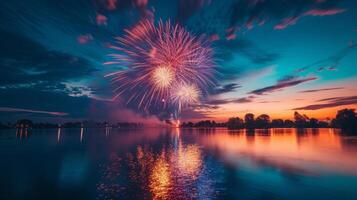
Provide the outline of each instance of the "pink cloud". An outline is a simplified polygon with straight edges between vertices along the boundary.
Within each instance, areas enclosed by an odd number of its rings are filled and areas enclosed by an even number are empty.
[[[103,15],[99,14],[97,14],[96,19],[97,26],[98,25],[107,25],[107,17]]]
[[[93,36],[90,34],[83,34],[85,35],[81,35],[77,37],[77,42],[80,44],[85,44],[91,41],[92,39],[93,41]]]
[[[215,34],[210,36],[210,41],[216,41],[220,39],[219,35]]]
[[[275,28],[273,29],[277,30],[281,30],[287,28],[289,26],[296,24],[297,20],[298,22],[299,17],[289,17],[284,19],[281,22],[273,27]]]
[[[253,28],[253,20],[249,20],[246,24],[246,28],[249,30]]]
[[[278,24],[274,26],[274,29],[277,30],[281,30],[287,28],[288,26],[295,25],[301,16],[325,16],[338,14],[347,11],[344,9],[334,8],[332,9],[312,9],[306,12],[300,16],[289,17],[284,19]]]
[[[99,101],[92,101],[91,104],[88,109],[88,118],[97,119],[97,118],[101,120],[106,119],[117,122],[119,121],[132,122],[141,122],[147,125],[156,125],[163,124],[156,116],[152,115],[147,116],[139,113],[134,110],[129,109],[121,106],[125,101],[121,100],[119,98],[115,100],[111,99],[96,99]],[[102,111],[104,110],[105,112]]]
[[[232,40],[236,38],[236,34],[232,33],[231,33],[227,35],[226,39],[228,40]]]
[[[226,32],[227,33],[231,33],[235,31],[235,28],[234,27],[230,27],[225,30]]]
[[[338,14],[347,11],[344,9],[335,8],[331,9],[313,9],[308,11],[304,13],[304,15],[311,16],[325,16]]]
[[[259,26],[263,26],[264,25],[266,21],[263,19],[264,20],[260,20],[258,24]]]
[[[285,88],[291,87],[294,86],[307,82],[313,81],[318,79],[318,78],[314,76],[305,78],[292,77],[290,76],[278,81],[277,84],[269,86],[262,88],[260,88],[250,92],[249,94],[262,95],[269,93],[270,93],[281,90]]]
[[[331,66],[326,69],[329,71],[337,71],[337,68],[333,66]]]
[[[135,0],[135,5],[139,7],[145,7],[147,5],[148,1],[149,0]]]
[[[107,0],[107,9],[110,10],[115,10],[117,6],[117,0]]]

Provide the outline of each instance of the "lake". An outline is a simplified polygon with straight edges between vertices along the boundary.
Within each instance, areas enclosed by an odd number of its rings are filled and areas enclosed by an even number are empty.
[[[357,136],[345,135],[340,130],[328,129],[291,129],[245,130],[230,131],[225,129],[170,129],[149,128],[133,130],[107,129],[77,129],[25,130],[0,130],[0,199],[172,199],[315,199],[357,199]]]

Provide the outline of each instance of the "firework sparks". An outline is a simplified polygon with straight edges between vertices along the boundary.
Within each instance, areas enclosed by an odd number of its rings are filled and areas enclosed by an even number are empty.
[[[179,110],[180,110],[182,106],[189,105],[191,105],[199,102],[200,92],[200,91],[195,85],[191,84],[181,83],[175,88],[173,93],[172,94],[172,99],[175,103],[179,105]]]
[[[195,37],[178,25],[172,26],[169,22],[163,23],[161,20],[156,27],[153,22],[147,20],[141,22],[132,29],[126,31],[126,35],[122,37],[116,38],[116,43],[110,47],[119,51],[119,54],[111,54],[113,60],[106,63],[125,65],[127,69],[107,75],[113,77],[113,84],[117,86],[115,89],[116,97],[123,95],[127,98],[127,103],[134,102],[141,108],[147,109],[153,106],[161,105],[163,101],[167,105],[174,105],[187,106],[198,102],[201,95],[207,93],[207,88],[214,85],[214,62],[212,56],[212,50],[204,39]]]
[[[152,78],[156,87],[161,88],[165,88],[169,87],[172,83],[174,79],[174,73],[171,68],[170,66],[160,66],[153,70]]]

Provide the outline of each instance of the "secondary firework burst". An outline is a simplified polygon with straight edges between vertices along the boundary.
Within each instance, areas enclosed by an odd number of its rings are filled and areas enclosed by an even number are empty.
[[[171,94],[172,101],[178,105],[178,111],[180,111],[183,106],[195,104],[199,102],[200,93],[201,93],[199,89],[198,89],[196,85],[192,84],[183,83],[179,83],[173,89],[172,96]]]
[[[162,106],[179,106],[177,107],[187,106],[198,103],[201,96],[207,93],[207,89],[215,84],[214,77],[215,71],[213,57],[213,53],[207,41],[201,37],[197,37],[191,34],[182,27],[178,25],[173,25],[169,22],[160,22],[156,25],[149,20],[139,22],[134,28],[125,31],[125,36],[116,38],[116,44],[109,46],[118,52],[111,54],[113,60],[106,64],[116,64],[121,66],[125,66],[125,69],[109,74],[115,87],[116,97],[122,96],[126,99],[128,103],[134,102],[139,108],[143,108],[147,110],[152,106],[162,105],[164,101],[166,103]]]

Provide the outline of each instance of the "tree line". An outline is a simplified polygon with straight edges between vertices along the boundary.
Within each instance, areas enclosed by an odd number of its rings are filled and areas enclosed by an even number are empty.
[[[249,113],[245,114],[244,119],[237,117],[233,117],[229,118],[227,122],[219,123],[209,120],[200,121],[195,123],[191,122],[185,122],[181,124],[181,127],[196,127],[200,128],[215,127],[226,127],[229,129],[244,129],[242,128],[251,129],[278,128],[329,128],[327,127],[355,130],[357,130],[357,115],[354,109],[343,109],[338,111],[335,118],[331,120],[327,120],[321,121],[315,118],[310,118],[306,115],[295,111],[293,120],[271,119],[269,115],[265,114],[260,115],[256,117],[253,113]]]
[[[357,115],[354,109],[343,109],[338,111],[334,119],[321,121],[315,118],[310,118],[304,114],[301,114],[295,111],[293,120],[271,119],[269,115],[263,114],[256,117],[253,113],[247,113],[244,118],[234,117],[229,118],[227,122],[220,123],[209,120],[205,120],[194,123],[192,122],[184,122],[179,126],[186,128],[202,128],[225,127],[229,129],[255,129],[278,128],[338,128],[350,130],[357,130]],[[81,121],[83,122],[68,122],[60,124],[46,123],[34,123],[30,120],[26,119],[22,119],[14,123],[0,123],[0,129],[17,128],[32,128],[39,129],[64,127],[65,128],[79,128],[83,127],[90,128],[103,128],[107,127],[116,128],[138,128],[143,127],[143,124],[139,122],[137,123],[121,122],[110,124],[107,122]]]

